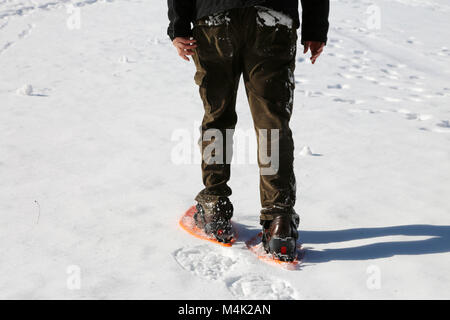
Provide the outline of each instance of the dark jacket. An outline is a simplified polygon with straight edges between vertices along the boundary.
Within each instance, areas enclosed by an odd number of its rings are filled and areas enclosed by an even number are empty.
[[[260,5],[282,12],[290,16],[294,21],[296,28],[300,27],[299,10],[299,0],[168,0],[168,14],[170,22],[168,29],[168,35],[172,40],[176,37],[187,37],[192,36],[191,23],[200,18],[216,13],[222,12],[230,9]],[[328,21],[329,9],[329,0],[301,0],[302,8],[302,43],[305,41],[317,41],[326,42],[329,25]]]

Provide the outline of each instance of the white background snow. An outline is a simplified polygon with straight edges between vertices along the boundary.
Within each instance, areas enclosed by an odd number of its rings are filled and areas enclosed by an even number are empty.
[[[172,133],[181,129],[195,136],[203,109],[193,78],[195,66],[180,59],[165,34],[167,22],[165,1],[124,1],[0,0],[0,299],[101,299],[105,298],[194,299],[309,299],[450,298],[450,28],[448,0],[415,0],[333,1],[329,42],[322,57],[313,67],[298,48],[294,113],[292,120],[297,156],[295,164],[299,193],[296,209],[301,215],[301,240],[307,251],[301,270],[289,271],[266,264],[256,258],[242,243],[259,230],[258,217],[259,207],[258,170],[255,164],[233,165],[232,198],[241,239],[232,249],[196,240],[178,227],[178,218],[193,202],[193,197],[202,186],[198,164],[174,164]],[[246,130],[253,126],[242,87],[238,99],[239,128]],[[381,30],[368,28],[370,6],[374,4],[381,9]],[[81,28],[68,28],[67,21],[79,9]],[[300,152],[308,146],[312,152]],[[198,152],[192,141],[192,152]]]

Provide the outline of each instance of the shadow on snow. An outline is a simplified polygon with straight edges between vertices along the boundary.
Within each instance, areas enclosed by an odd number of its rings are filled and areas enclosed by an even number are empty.
[[[321,263],[336,260],[364,260],[386,258],[398,255],[418,255],[450,252],[450,226],[426,225],[405,225],[401,226],[397,226],[370,228],[359,228],[342,230],[324,231],[314,231],[300,230],[300,240],[303,244],[306,254],[304,262],[309,263]],[[319,250],[315,250],[309,247],[314,244],[327,244],[358,240],[361,240],[389,236],[418,236],[431,237],[427,239],[408,241],[409,240],[397,241],[375,242],[370,244],[351,247]],[[255,235],[259,230],[237,223],[238,231],[242,240],[246,241]]]

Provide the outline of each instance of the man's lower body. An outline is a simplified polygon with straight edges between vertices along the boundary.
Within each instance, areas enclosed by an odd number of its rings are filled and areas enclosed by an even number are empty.
[[[205,217],[202,221],[208,224],[208,216],[221,215],[220,221],[230,220],[232,213],[232,206],[228,199],[232,192],[227,183],[230,178],[230,171],[232,136],[237,120],[235,108],[239,81],[242,74],[258,140],[258,162],[260,169],[261,224],[267,229],[274,228],[271,223],[278,220],[280,232],[290,235],[297,231],[298,218],[294,210],[296,187],[293,165],[294,149],[292,134],[289,124],[293,107],[295,56],[296,56],[297,34],[290,18],[280,13],[261,7],[250,7],[231,10],[198,20],[194,26],[194,36],[198,46],[193,57],[197,70],[195,77],[204,106],[205,112],[201,128],[202,174],[205,188],[197,195],[196,199]],[[269,163],[264,155],[277,161]],[[221,209],[221,202],[226,209]],[[210,147],[214,142],[215,148]]]

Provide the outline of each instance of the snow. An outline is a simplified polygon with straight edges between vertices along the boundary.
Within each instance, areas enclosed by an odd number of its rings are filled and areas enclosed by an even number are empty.
[[[313,154],[309,146],[304,146],[299,153],[300,156],[312,156]]]
[[[294,75],[296,85],[292,124],[298,154],[305,145],[318,156],[297,156],[295,164],[299,197],[296,209],[301,217],[300,238],[307,253],[299,271],[287,271],[256,259],[243,243],[259,230],[258,170],[254,161],[235,163],[231,182],[236,223],[241,240],[230,249],[206,243],[185,233],[178,225],[179,216],[193,204],[193,197],[201,187],[200,167],[195,162],[181,164],[172,158],[176,130],[188,133],[193,142],[203,110],[194,79],[195,66],[180,59],[165,34],[167,23],[165,1],[94,1],[0,0],[0,212],[0,299],[107,299],[118,298],[181,299],[312,299],[450,298],[450,123],[450,49],[449,6],[447,0],[413,0],[333,1],[328,46],[314,66],[299,47]],[[238,97],[239,130],[246,133],[253,126],[242,85]],[[375,12],[378,5],[382,29],[371,29],[368,12]],[[189,145],[191,152],[198,152],[194,142]]]
[[[220,12],[209,16],[206,18],[205,23],[207,26],[217,26],[225,24],[227,24],[231,21],[227,12]]]
[[[288,28],[292,28],[293,24],[293,20],[287,15],[281,12],[276,11],[272,9],[258,6],[256,7],[260,9],[259,10],[257,14],[258,15],[258,19],[257,21],[260,26],[265,26],[274,27],[278,25],[282,25],[288,27]]]
[[[28,84],[29,85],[24,85],[24,86],[16,90],[17,94],[26,95],[32,95],[33,91],[33,87],[32,86]]]

